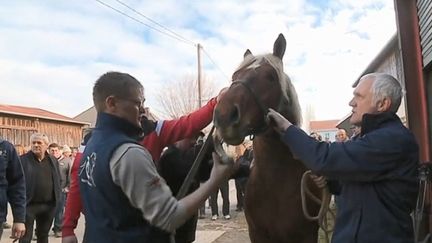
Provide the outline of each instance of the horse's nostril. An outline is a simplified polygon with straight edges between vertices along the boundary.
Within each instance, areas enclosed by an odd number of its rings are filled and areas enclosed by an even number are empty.
[[[235,104],[233,109],[230,114],[230,120],[233,125],[235,125],[239,123],[240,121],[240,110],[238,105],[236,104]]]

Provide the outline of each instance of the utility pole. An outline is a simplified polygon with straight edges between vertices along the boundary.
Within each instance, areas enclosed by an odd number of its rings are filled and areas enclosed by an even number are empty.
[[[198,107],[199,109],[202,105],[201,101],[202,103],[201,84],[201,48],[202,48],[200,44],[198,42],[197,46],[198,70],[198,75],[197,79],[198,85]]]

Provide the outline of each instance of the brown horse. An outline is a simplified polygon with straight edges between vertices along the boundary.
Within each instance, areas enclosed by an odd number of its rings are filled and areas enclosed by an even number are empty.
[[[286,42],[284,37],[281,33],[274,44],[273,54],[254,56],[248,49],[244,55],[244,59],[232,77],[232,84],[219,102],[215,109],[214,120],[215,126],[225,142],[232,145],[239,145],[247,135],[255,136],[253,143],[254,157],[254,165],[251,172],[246,190],[245,205],[245,213],[249,228],[249,233],[252,243],[316,243],[318,227],[317,223],[309,221],[302,215],[300,185],[302,174],[307,170],[304,165],[293,157],[287,146],[282,143],[277,133],[267,125],[266,117],[267,109],[272,108],[279,112],[294,124],[299,125],[301,118],[301,113],[296,92],[288,76],[284,73],[282,61],[286,46]],[[318,211],[318,206],[311,206],[313,213]],[[315,188],[315,192],[319,189]]]

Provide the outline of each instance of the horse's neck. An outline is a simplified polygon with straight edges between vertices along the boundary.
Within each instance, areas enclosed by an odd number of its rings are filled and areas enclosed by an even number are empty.
[[[277,170],[281,169],[285,170],[286,169],[298,171],[304,171],[305,169],[304,165],[299,161],[294,158],[288,146],[283,143],[279,135],[275,131],[271,131],[267,133],[256,137],[254,141],[254,162],[257,166],[257,168],[262,168],[266,170],[272,169]]]

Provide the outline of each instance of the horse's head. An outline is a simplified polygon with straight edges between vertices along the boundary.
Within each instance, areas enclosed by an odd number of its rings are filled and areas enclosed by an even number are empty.
[[[255,56],[248,50],[245,52],[243,61],[232,76],[232,84],[222,97],[215,109],[214,118],[214,123],[225,142],[232,145],[237,145],[241,143],[247,135],[256,135],[266,131],[269,128],[266,120],[266,115],[268,108],[272,108],[281,112],[294,123],[299,123],[299,108],[296,94],[287,75],[284,73],[282,61],[286,46],[286,40],[281,33],[274,43],[273,53],[263,55]]]

